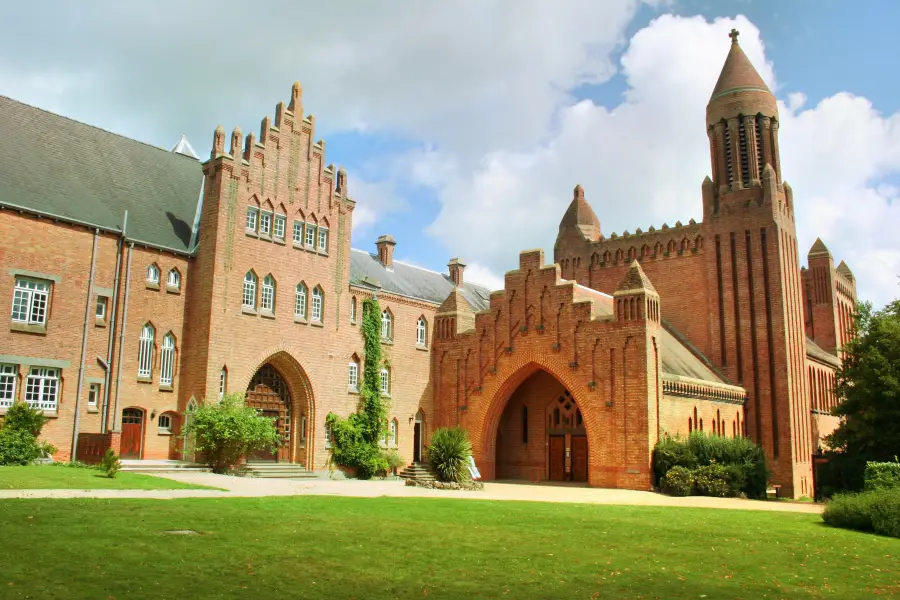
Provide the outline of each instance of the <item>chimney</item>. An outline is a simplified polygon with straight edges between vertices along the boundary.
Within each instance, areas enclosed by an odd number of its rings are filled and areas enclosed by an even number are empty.
[[[463,283],[463,275],[466,264],[460,258],[452,258],[448,264],[449,271],[451,279],[456,286],[461,286]]]
[[[392,269],[393,265],[393,254],[396,243],[392,235],[382,235],[377,239],[376,244],[378,254],[378,258],[382,265],[387,269]]]

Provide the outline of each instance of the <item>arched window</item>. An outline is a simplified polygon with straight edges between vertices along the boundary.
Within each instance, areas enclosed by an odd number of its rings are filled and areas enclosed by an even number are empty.
[[[250,270],[245,276],[244,281],[242,298],[243,306],[246,308],[255,310],[256,306],[256,298],[257,276]]]
[[[295,316],[306,320],[307,308],[307,288],[302,282],[296,286],[295,309]]]
[[[392,316],[387,310],[383,310],[381,317],[381,335],[382,339],[388,340],[392,339],[393,330],[392,323]]]
[[[416,336],[416,342],[418,346],[425,346],[427,339],[427,323],[424,316],[423,316],[418,319],[417,323]]]
[[[138,376],[144,378],[148,378],[152,376],[155,331],[152,325],[148,323],[144,325],[141,331],[139,343],[139,353]]]
[[[267,275],[262,282],[261,291],[261,297],[260,308],[265,311],[274,312],[275,285],[275,280],[271,275]]]
[[[317,322],[322,322],[323,318],[323,293],[321,287],[317,287],[313,290],[312,295],[311,320]]]
[[[160,279],[160,271],[156,264],[152,264],[148,266],[146,279],[148,283],[154,283],[158,284]]]
[[[167,278],[167,287],[174,289],[180,289],[181,278],[180,273],[174,268],[169,271]]]
[[[350,322],[355,324],[356,320],[357,304],[357,300],[355,296],[352,296],[350,303]]]
[[[220,372],[219,385],[219,397],[221,400],[226,392],[227,386],[227,377],[228,373],[227,371],[227,367],[223,366]]]
[[[171,333],[167,333],[164,337],[160,357],[160,384],[166,386],[171,386],[173,382],[174,361],[175,349],[175,338]]]
[[[381,393],[386,395],[390,395],[391,382],[390,371],[390,367],[383,367],[380,372],[380,387]]]
[[[354,357],[348,362],[348,389],[352,391],[359,391],[359,361]]]
[[[158,431],[161,433],[171,433],[171,419],[169,414],[163,414],[158,417]]]

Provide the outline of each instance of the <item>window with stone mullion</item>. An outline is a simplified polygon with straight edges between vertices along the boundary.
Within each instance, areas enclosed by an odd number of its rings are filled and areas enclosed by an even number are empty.
[[[33,367],[29,375],[26,384],[25,402],[33,408],[44,410],[56,410],[57,406],[58,384],[59,379],[57,369],[38,367]]]
[[[48,283],[26,279],[16,279],[12,309],[12,320],[20,323],[43,325],[46,321],[49,288]]]

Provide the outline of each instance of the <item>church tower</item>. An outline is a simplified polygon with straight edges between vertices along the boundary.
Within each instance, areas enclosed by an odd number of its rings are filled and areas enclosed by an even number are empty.
[[[714,247],[708,255],[708,279],[716,291],[709,295],[711,357],[733,382],[747,389],[746,435],[764,447],[773,470],[773,479],[788,495],[812,495],[810,409],[804,374],[806,346],[802,309],[801,279],[791,187],[783,181],[778,139],[779,121],[776,99],[740,47],[737,31],[732,29],[730,50],[706,109],[706,124],[710,145],[712,178],[707,177],[702,184],[704,227]]]

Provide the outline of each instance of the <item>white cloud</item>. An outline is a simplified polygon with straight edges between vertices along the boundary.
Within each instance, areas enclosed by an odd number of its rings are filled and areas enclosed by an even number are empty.
[[[611,110],[587,100],[561,108],[556,115],[558,127],[544,144],[525,151],[496,150],[485,155],[475,170],[466,169],[452,153],[429,152],[416,171],[423,183],[437,180],[443,208],[428,231],[455,252],[479,258],[484,266],[496,272],[515,267],[519,249],[543,246],[550,261],[557,225],[571,198],[571,188],[582,183],[606,233],[701,218],[700,184],[709,171],[708,142],[705,131],[705,107],[729,47],[727,33],[733,26],[741,30],[741,46],[774,91],[779,92],[772,65],[767,61],[758,29],[744,17],[714,20],[662,16],[634,35],[621,61],[628,88],[623,102]],[[896,274],[900,273],[900,251],[894,237],[900,225],[900,208],[896,188],[881,183],[883,176],[900,173],[900,114],[884,118],[864,99],[841,92],[806,110],[802,92],[791,92],[780,106],[780,137],[784,177],[793,186],[801,249],[809,249],[816,236],[822,236],[837,260],[845,259],[857,275],[861,297],[882,303],[898,295]],[[456,231],[468,231],[463,239]]]
[[[481,285],[493,291],[503,289],[505,285],[504,276],[499,276],[492,270],[476,262],[467,264],[464,274],[464,281]]]

